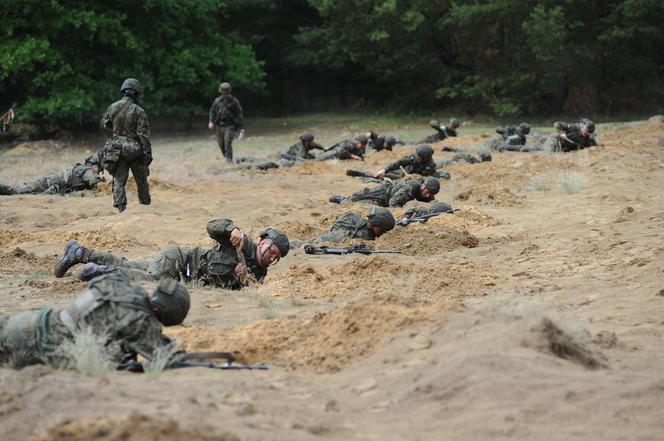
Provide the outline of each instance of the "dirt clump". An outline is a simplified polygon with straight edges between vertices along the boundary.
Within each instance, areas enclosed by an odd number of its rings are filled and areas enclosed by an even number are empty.
[[[468,201],[484,205],[508,207],[514,207],[523,206],[525,202],[525,197],[523,196],[514,194],[509,188],[505,187],[497,188],[493,186],[483,185],[473,185],[468,189],[459,193],[455,197],[455,199],[461,201]]]
[[[26,251],[19,247],[15,247],[14,249],[0,253],[0,259],[3,263],[3,272],[12,273],[28,273],[37,269],[41,269],[52,266],[54,263],[53,257],[37,256],[35,253]]]
[[[546,340],[547,346],[550,351],[557,356],[580,364],[587,368],[591,369],[606,368],[606,364],[602,361],[589,349],[588,349],[573,337],[559,327],[550,319],[546,317],[542,319],[541,327],[541,331]]]
[[[416,223],[403,227],[397,227],[392,231],[376,239],[375,244],[376,249],[387,249],[400,250],[409,255],[418,255],[429,256],[442,254],[458,248],[473,248],[479,245],[479,239],[464,229],[458,229],[436,224],[444,222],[435,218],[425,223]]]
[[[308,320],[293,318],[260,321],[244,327],[225,332],[198,328],[179,328],[166,330],[169,336],[176,339],[187,350],[193,352],[210,351],[221,347],[239,355],[244,362],[253,363],[264,362],[294,369],[306,368],[321,372],[338,372],[348,364],[369,354],[384,340],[400,329],[426,325],[440,321],[442,312],[446,307],[425,302],[390,297],[365,299],[325,313],[320,313]]]
[[[50,429],[44,434],[34,437],[29,441],[150,441],[154,440],[167,441],[189,441],[193,440],[210,441],[239,441],[239,438],[234,435],[226,433],[219,433],[209,428],[183,429],[178,423],[171,419],[161,419],[139,414],[122,417],[67,420]]]
[[[4,247],[8,247],[27,242],[31,241],[31,235],[20,230],[8,229],[0,229],[0,246]]]

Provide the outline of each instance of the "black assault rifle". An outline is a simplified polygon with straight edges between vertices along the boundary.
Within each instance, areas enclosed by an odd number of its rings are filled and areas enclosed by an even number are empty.
[[[402,219],[396,222],[396,225],[405,226],[412,223],[419,222],[424,223],[430,218],[441,215],[441,214],[452,213],[460,209],[452,209],[452,211],[447,211],[436,213],[432,213],[409,217]]]
[[[224,370],[268,370],[269,366],[265,364],[248,365],[235,363],[236,358],[233,354],[226,352],[209,352],[207,353],[186,353],[175,362],[170,363],[165,369],[175,369],[197,367],[201,367]],[[136,360],[131,359],[120,364],[116,369],[126,371],[144,373],[144,365]],[[212,360],[219,359],[225,360],[224,364],[216,364]],[[206,361],[188,361],[190,360],[208,360]]]
[[[394,250],[375,250],[371,247],[367,247],[366,245],[357,245],[349,247],[332,247],[324,246],[318,247],[310,245],[305,245],[304,250],[306,254],[315,255],[336,255],[359,254],[367,255],[383,253],[391,253],[402,254],[402,251]]]

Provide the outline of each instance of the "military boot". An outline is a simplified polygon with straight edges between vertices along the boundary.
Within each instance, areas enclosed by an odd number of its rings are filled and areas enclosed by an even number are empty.
[[[15,190],[10,186],[2,184],[0,184],[0,195],[11,195],[16,194]]]
[[[331,195],[329,199],[330,202],[340,204],[348,198],[338,195]]]
[[[99,276],[117,271],[117,269],[105,265],[101,265],[94,263],[87,263],[81,270],[78,274],[77,278],[82,281],[88,281],[94,278]]]
[[[87,263],[93,251],[93,250],[82,246],[77,240],[70,240],[65,247],[63,256],[57,262],[54,269],[54,274],[56,278],[60,278],[64,276],[68,269],[74,265],[80,263]]]

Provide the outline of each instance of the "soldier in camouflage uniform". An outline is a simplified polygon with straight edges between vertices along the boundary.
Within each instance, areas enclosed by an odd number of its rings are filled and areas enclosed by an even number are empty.
[[[374,207],[369,209],[367,219],[362,218],[360,215],[352,212],[346,212],[340,215],[332,226],[330,232],[319,236],[307,243],[331,242],[336,243],[340,242],[346,238],[355,238],[365,240],[372,240],[395,228],[395,220],[389,209],[381,207]],[[291,248],[295,249],[301,245],[304,241],[295,240],[291,242]]]
[[[86,159],[84,164],[77,163],[70,167],[59,172],[49,173],[49,174],[15,186],[0,184],[0,195],[31,194],[62,194],[96,188],[97,184],[104,180],[99,175],[102,171],[97,154]]]
[[[527,140],[526,137],[530,132],[530,126],[524,122],[516,126],[512,126],[498,127],[495,132],[502,136],[499,138],[490,140],[486,142],[486,147],[493,150],[513,150],[518,151],[525,145]]]
[[[380,170],[373,175],[376,178],[382,178],[386,177],[394,180],[403,178],[407,174],[418,174],[422,176],[432,176],[436,171],[436,165],[432,159],[433,153],[433,148],[429,145],[425,144],[418,147],[415,153],[404,157],[387,165],[386,167]]]
[[[253,165],[245,165],[245,167],[254,168],[264,170],[285,167],[290,167],[296,164],[301,164],[308,160],[313,160],[317,157],[310,152],[313,150],[325,150],[322,146],[314,141],[315,138],[313,134],[309,133],[305,133],[300,136],[300,141],[294,145],[290,146],[288,150],[280,153],[280,159],[276,162],[269,162]]]
[[[106,142],[102,150],[101,157],[102,166],[113,176],[113,188],[114,206],[120,213],[126,209],[127,201],[125,187],[131,171],[137,186],[139,204],[147,205],[151,203],[148,180],[149,172],[149,166],[152,162],[152,155],[149,124],[146,112],[136,103],[142,90],[139,81],[133,78],[127,78],[121,86],[122,99],[110,105],[102,116],[101,123],[102,127],[112,131],[112,136]]]
[[[594,136],[595,124],[587,118],[583,118],[577,123],[554,122],[557,133],[548,138],[545,142],[544,150],[559,152],[566,152],[578,150],[597,145],[597,142]]]
[[[364,160],[365,150],[368,143],[368,138],[364,135],[359,135],[353,140],[345,140],[331,147],[316,157],[316,161],[320,161],[332,159],[349,160],[349,159]]]
[[[437,131],[431,135],[430,135],[418,142],[412,144],[431,144],[436,143],[445,139],[449,137],[456,137],[457,135],[456,129],[460,126],[459,120],[455,118],[451,118],[449,121],[447,126],[443,126],[439,121],[435,120],[430,121],[430,126]]]
[[[444,202],[436,202],[427,207],[423,207],[419,206],[413,207],[407,210],[404,215],[404,220],[409,219],[413,217],[417,217],[445,213],[451,213],[455,210],[448,204]]]
[[[138,355],[150,360],[157,349],[173,342],[162,334],[162,326],[171,326],[181,324],[188,312],[190,304],[189,294],[184,286],[171,279],[163,279],[150,295],[142,286],[132,284],[121,274],[116,273],[98,277],[89,282],[85,290],[65,309],[57,310],[50,307],[26,311],[12,316],[0,314],[0,365],[10,363],[17,368],[37,364],[44,364],[59,368],[72,366],[73,360],[66,346],[71,346],[78,332],[88,331],[104,340],[111,360],[118,364],[134,358]],[[177,361],[178,356],[185,352],[175,347],[170,361]]]
[[[389,135],[382,135],[378,134],[372,130],[370,130],[364,135],[367,137],[368,141],[367,147],[371,149],[376,151],[380,151],[385,150],[392,151],[394,146],[398,144],[400,145],[404,145],[404,143],[393,136]]]
[[[166,276],[179,280],[189,281],[193,280],[206,285],[229,289],[240,289],[248,284],[252,277],[260,283],[265,277],[269,266],[288,254],[289,242],[287,236],[277,229],[269,228],[260,233],[260,241],[256,244],[228,219],[215,219],[206,224],[208,235],[218,243],[215,247],[208,249],[177,246],[170,246],[162,250],[152,260],[139,260],[131,261],[121,256],[97,251],[84,247],[76,241],[68,241],[63,255],[56,264],[54,272],[56,277],[63,277],[69,268],[79,263],[91,263],[95,265],[86,266],[80,278],[87,279],[106,272],[117,270],[134,279],[141,280],[157,280]]]
[[[417,200],[423,202],[429,202],[435,199],[435,195],[440,191],[440,183],[438,179],[434,177],[427,177],[422,179],[407,180],[394,183],[385,183],[372,188],[365,188],[362,190],[354,193],[349,197],[334,195],[330,197],[329,201],[335,203],[340,203],[349,199],[354,202],[365,202],[384,207],[400,207],[412,200]]]
[[[216,135],[219,148],[227,162],[233,162],[233,153],[232,144],[234,138],[239,130],[241,137],[244,132],[244,120],[242,107],[239,102],[231,93],[231,85],[226,82],[222,82],[219,87],[220,96],[215,99],[210,108],[208,128],[211,129],[217,128]]]
[[[461,153],[457,154],[450,160],[443,160],[436,163],[437,169],[443,169],[451,165],[454,165],[463,162],[470,164],[476,164],[484,162],[492,162],[492,155],[488,152],[481,152],[478,157],[465,153]]]

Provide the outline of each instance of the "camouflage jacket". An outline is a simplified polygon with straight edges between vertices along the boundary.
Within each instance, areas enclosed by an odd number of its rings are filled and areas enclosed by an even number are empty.
[[[420,192],[420,187],[425,179],[413,179],[391,183],[387,183],[371,188],[366,188],[351,195],[351,200],[355,202],[367,201],[383,207],[400,207],[412,200],[416,200],[424,202],[429,202],[435,199],[433,195],[429,198],[423,197]]]
[[[22,354],[28,357],[28,364],[39,362],[57,367],[67,366],[71,361],[66,347],[74,341],[74,333],[88,328],[94,335],[105,338],[107,347],[111,360],[118,363],[140,355],[148,359],[152,357],[156,349],[172,341],[161,333],[162,325],[151,311],[146,290],[140,286],[130,284],[127,278],[117,272],[96,278],[89,282],[84,292],[75,299],[67,308],[60,310],[49,308],[23,313],[16,317],[19,321],[17,328],[26,328],[21,334],[27,337],[23,348],[34,354]]]
[[[560,143],[564,151],[578,149],[597,145],[595,137],[591,134],[584,136],[581,135],[581,129],[580,124],[576,123],[573,124],[561,122],[558,128],[558,133],[565,133],[567,137],[567,140],[559,138]]]
[[[102,179],[99,174],[94,171],[90,165],[77,163],[73,166],[62,171],[64,186],[65,192],[76,191],[95,188]]]
[[[240,279],[235,273],[235,269],[240,261],[236,249],[230,242],[230,234],[236,227],[230,219],[214,219],[207,224],[207,234],[219,244],[214,247],[204,251],[199,258],[195,272],[194,278],[206,284],[228,289],[240,289],[248,283]],[[263,280],[267,273],[267,267],[259,266],[256,257],[256,244],[249,236],[244,236],[244,246],[242,252],[248,269],[259,282]]]
[[[417,160],[417,156],[414,154],[404,156],[404,157],[387,165],[385,168],[386,174],[391,171],[398,170],[402,167],[409,174],[418,174],[424,176],[430,176],[434,174],[436,170],[436,165],[431,158],[426,163],[421,163]]]
[[[526,136],[519,127],[509,126],[499,127],[496,130],[497,133],[501,135],[504,141],[511,145],[526,145]]]
[[[330,150],[334,150],[336,153],[335,157],[342,160],[352,159],[350,155],[354,155],[363,158],[365,153],[364,149],[358,148],[354,142],[350,140],[345,140],[333,146]]]
[[[209,113],[209,122],[222,127],[232,127],[236,130],[242,129],[244,126],[243,110],[238,100],[233,95],[226,98],[219,96],[214,101],[211,106]]]
[[[367,220],[355,213],[351,212],[346,212],[339,216],[331,228],[331,232],[342,231],[346,233],[346,236],[368,240],[375,240],[375,235]]]
[[[376,151],[388,150],[391,151],[393,150],[393,146],[385,144],[385,136],[374,133],[368,140],[367,148],[370,148]],[[397,144],[403,145],[403,142],[397,140]]]
[[[449,137],[456,137],[457,135],[456,130],[450,130],[447,126],[440,127],[436,128],[435,127],[436,133],[428,136],[422,140],[416,143],[419,144],[430,144],[438,142],[443,140]]]
[[[320,150],[324,150],[320,144],[314,143],[307,148],[304,145],[302,141],[301,141],[289,147],[287,151],[281,153],[281,157],[285,159],[291,160],[295,160],[299,159],[306,160],[315,159],[315,156],[311,154],[311,150],[317,149]]]
[[[131,97],[126,96],[110,105],[102,116],[101,123],[102,127],[112,131],[112,137],[124,136],[138,142],[146,153],[151,153],[150,130],[148,119],[146,113]]]

